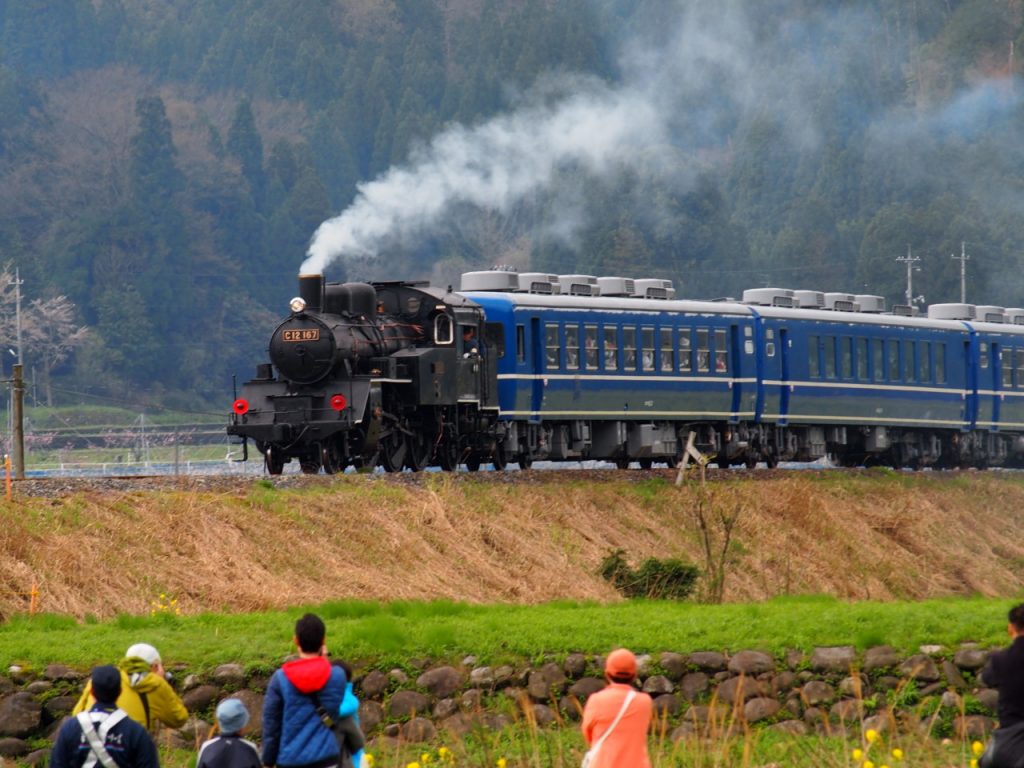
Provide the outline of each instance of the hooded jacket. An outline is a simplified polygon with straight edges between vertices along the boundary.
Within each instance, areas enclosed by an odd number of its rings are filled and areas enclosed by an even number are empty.
[[[321,707],[328,713],[337,713],[343,700],[346,682],[345,674],[340,668],[332,666],[326,658],[317,656],[288,662],[273,674],[266,692],[262,716],[263,747],[262,760],[264,766],[313,767],[335,765],[339,758],[339,747],[334,734],[323,722],[311,694],[316,693]]]
[[[116,704],[134,720],[151,731],[160,721],[171,728],[179,728],[185,724],[188,714],[186,707],[165,679],[153,673],[145,660],[137,657],[128,657],[117,663],[121,674],[121,693]],[[75,715],[92,707],[95,702],[89,682],[71,713]]]

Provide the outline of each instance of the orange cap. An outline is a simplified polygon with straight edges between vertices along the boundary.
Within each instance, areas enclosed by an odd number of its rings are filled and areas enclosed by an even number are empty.
[[[626,649],[617,649],[607,656],[605,667],[605,673],[612,678],[634,678],[637,673],[637,661],[635,655],[630,651]]]

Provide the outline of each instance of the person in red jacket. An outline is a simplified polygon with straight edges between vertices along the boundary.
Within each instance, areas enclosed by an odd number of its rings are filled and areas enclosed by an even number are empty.
[[[584,709],[582,725],[583,736],[590,748],[589,768],[651,768],[646,739],[652,719],[653,703],[650,696],[637,690],[634,685],[637,674],[637,660],[633,653],[625,649],[617,649],[608,656],[605,667],[605,676],[609,683],[607,687],[589,698]]]

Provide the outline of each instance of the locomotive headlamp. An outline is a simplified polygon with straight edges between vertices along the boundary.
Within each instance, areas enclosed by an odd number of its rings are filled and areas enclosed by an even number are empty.
[[[299,297],[294,297],[289,303],[290,310],[294,313],[298,313],[303,311],[306,307],[306,302],[303,298]]]

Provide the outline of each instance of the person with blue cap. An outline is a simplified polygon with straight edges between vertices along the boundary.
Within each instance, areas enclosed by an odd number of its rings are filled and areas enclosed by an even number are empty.
[[[158,754],[154,742],[144,727],[129,717],[116,703],[121,693],[122,683],[121,673],[116,667],[108,665],[95,668],[90,675],[90,685],[94,702],[91,708],[67,719],[59,730],[49,761],[50,768],[159,768]]]
[[[206,741],[201,747],[197,759],[196,768],[260,768],[261,763],[259,750],[255,744],[241,737],[248,724],[250,716],[243,702],[236,698],[229,698],[221,701],[216,710],[216,718],[219,735]]]

